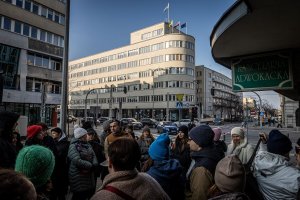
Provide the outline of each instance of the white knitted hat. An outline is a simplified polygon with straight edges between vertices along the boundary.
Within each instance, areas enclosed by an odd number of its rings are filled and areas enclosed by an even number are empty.
[[[242,138],[244,138],[245,134],[244,130],[240,127],[234,127],[231,131],[231,135],[238,135]]]
[[[88,133],[87,132],[85,129],[81,128],[76,128],[74,131],[74,136],[76,139],[80,138]]]

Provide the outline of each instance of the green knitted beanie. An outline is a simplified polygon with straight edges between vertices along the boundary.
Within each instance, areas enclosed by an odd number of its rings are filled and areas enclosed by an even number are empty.
[[[22,173],[28,178],[29,178],[36,188],[37,188],[46,184],[52,174],[55,164],[55,158],[52,152],[48,148],[38,145],[31,145],[33,146],[28,146],[23,148],[19,153],[16,160],[15,170]]]

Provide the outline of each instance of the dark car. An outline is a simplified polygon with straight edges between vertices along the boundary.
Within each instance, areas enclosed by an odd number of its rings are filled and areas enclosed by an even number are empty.
[[[157,132],[160,133],[164,132],[169,134],[170,135],[176,135],[178,130],[178,129],[177,125],[173,122],[169,121],[162,121],[158,123],[157,128]]]
[[[213,125],[224,125],[224,123],[223,119],[219,118],[215,118],[213,121]]]
[[[155,119],[149,118],[144,118],[139,121],[144,125],[142,126],[146,126],[146,125],[150,127],[156,128],[158,124],[158,123]]]
[[[102,123],[106,121],[110,119],[107,117],[100,117],[98,120],[100,124],[104,124]]]
[[[142,123],[137,121],[136,119],[132,118],[123,118],[119,121],[121,121],[122,126],[131,125],[132,125],[134,129],[139,129],[139,130],[143,128],[143,124]]]

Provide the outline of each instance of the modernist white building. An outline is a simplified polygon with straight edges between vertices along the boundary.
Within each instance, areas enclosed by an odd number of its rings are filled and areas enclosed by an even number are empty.
[[[189,117],[189,108],[194,102],[195,90],[194,73],[195,41],[194,37],[181,32],[164,22],[130,33],[130,44],[119,48],[71,61],[69,64],[69,111],[78,116],[83,116],[85,105],[85,99],[87,95],[87,106],[88,114],[92,116],[96,115],[109,116],[111,112],[111,117],[133,117],[137,118],[150,117],[154,117],[158,119],[165,119],[176,120]],[[125,86],[127,90],[127,94],[123,92]]]
[[[40,121],[44,121],[49,125],[56,126],[57,118],[56,107],[61,103],[61,92],[62,70],[65,27],[65,4],[64,0],[4,0],[0,2],[0,69],[3,73],[3,97],[0,103],[0,110],[6,110],[16,112],[22,115],[28,116],[29,123],[35,123]]]
[[[226,119],[231,119],[237,118],[242,116],[242,93],[236,93],[232,92],[232,80],[228,77],[223,74],[208,68],[202,65],[196,66],[195,70],[195,74],[196,80],[198,84],[197,89],[197,102],[201,102],[201,113],[203,118],[210,117],[214,117]]]

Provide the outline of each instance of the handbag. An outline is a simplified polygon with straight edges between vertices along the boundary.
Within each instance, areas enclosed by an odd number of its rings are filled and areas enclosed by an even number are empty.
[[[253,153],[249,160],[244,166],[246,173],[246,177],[245,194],[249,196],[250,199],[255,200],[264,200],[262,193],[260,192],[258,184],[256,178],[253,176],[251,168],[252,164],[253,161],[260,144],[262,140],[260,138],[257,143]]]

